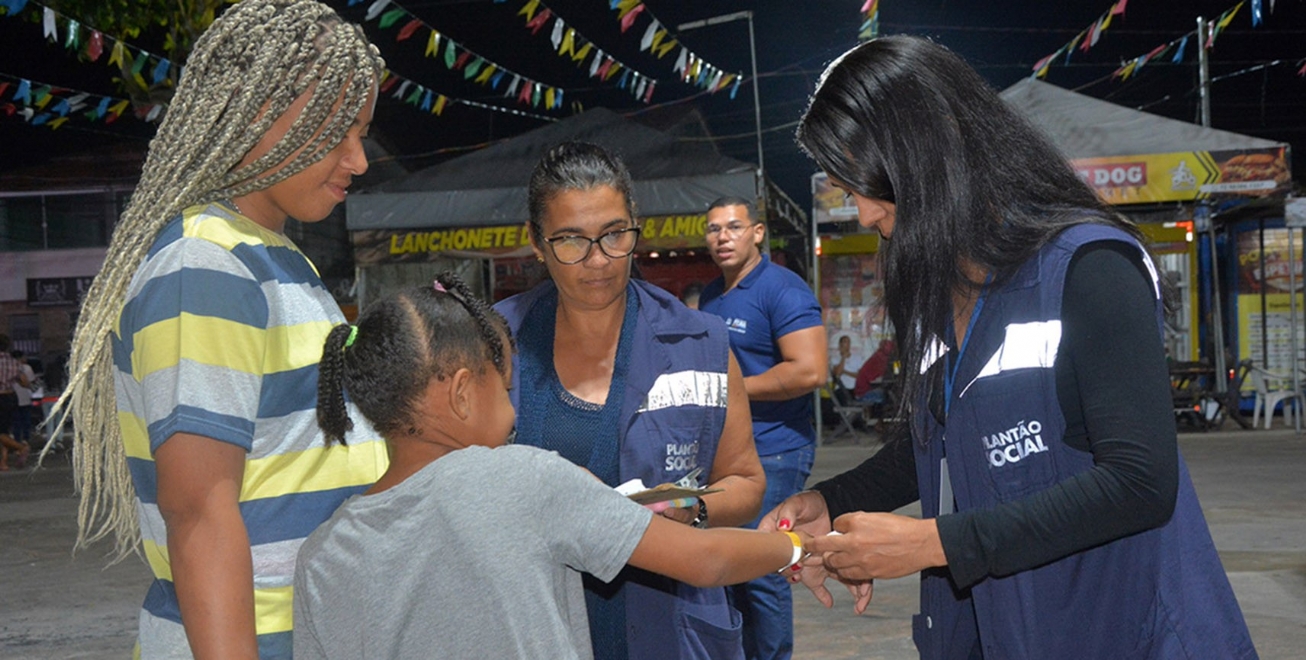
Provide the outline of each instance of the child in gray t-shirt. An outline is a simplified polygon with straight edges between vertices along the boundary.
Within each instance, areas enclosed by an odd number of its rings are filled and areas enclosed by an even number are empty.
[[[698,529],[655,515],[554,453],[508,443],[516,417],[507,392],[511,379],[511,344],[505,323],[453,275],[443,274],[434,285],[382,299],[364,311],[356,326],[338,325],[327,337],[320,370],[318,419],[329,440],[340,440],[351,425],[344,404],[345,392],[387,441],[392,459],[386,473],[368,492],[348,500],[301,546],[294,581],[294,652],[297,658],[592,658],[580,572],[610,581],[626,563],[698,586],[733,585],[797,563],[804,539],[791,532],[769,533],[738,529]]]

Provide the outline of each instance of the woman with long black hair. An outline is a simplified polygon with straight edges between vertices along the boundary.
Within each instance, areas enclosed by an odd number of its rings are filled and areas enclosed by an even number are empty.
[[[870,598],[870,580],[921,573],[921,612],[913,621],[913,639],[924,658],[1250,658],[1256,655],[1178,450],[1162,341],[1163,289],[1137,228],[1100,201],[1049,141],[1004,103],[972,68],[942,46],[914,37],[887,37],[864,43],[840,57],[824,73],[798,130],[798,142],[856,204],[861,224],[882,234],[886,302],[902,360],[904,431],[864,464],[791,498],[771,512],[762,528],[798,528],[819,537],[808,548],[816,555],[801,577],[828,606],[831,597],[822,585],[827,571],[851,586],[860,612]],[[887,513],[919,499],[920,519]]]

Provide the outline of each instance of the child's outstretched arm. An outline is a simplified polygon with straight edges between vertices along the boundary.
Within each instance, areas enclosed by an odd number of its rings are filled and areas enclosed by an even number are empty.
[[[732,528],[699,529],[655,515],[629,559],[630,565],[664,575],[697,587],[719,586],[742,583],[769,573],[786,569],[804,555],[801,545],[795,546],[794,537],[782,532],[769,532]],[[800,544],[810,539],[800,533]]]

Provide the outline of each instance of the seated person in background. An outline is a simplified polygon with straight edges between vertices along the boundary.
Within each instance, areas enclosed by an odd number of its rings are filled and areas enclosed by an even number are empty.
[[[852,389],[848,386],[854,381],[855,375],[847,364],[851,354],[851,337],[847,334],[839,336],[838,343],[839,360],[830,367],[830,374],[836,387],[846,390]]]
[[[739,583],[779,570],[791,573],[799,567],[804,539],[793,533],[723,528],[701,529],[653,514],[554,452],[510,443],[516,415],[507,390],[512,380],[512,345],[506,321],[448,272],[430,286],[383,298],[364,312],[356,326],[338,325],[327,335],[320,370],[318,420],[329,440],[342,440],[351,423],[345,405],[346,393],[387,442],[392,453],[388,470],[371,489],[344,502],[301,546],[294,582],[294,653],[296,658],[519,658],[588,659],[593,658],[581,571],[611,581],[627,563],[699,587]]]
[[[863,364],[858,372],[853,392],[857,401],[864,404],[879,405],[883,404],[886,399],[885,391],[881,381],[888,370],[895,349],[893,341],[889,339],[883,339],[876,351]]]

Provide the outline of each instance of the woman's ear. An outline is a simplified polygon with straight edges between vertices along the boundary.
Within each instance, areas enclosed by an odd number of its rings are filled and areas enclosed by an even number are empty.
[[[537,243],[536,232],[532,229],[531,224],[527,222],[524,230],[528,237],[529,242],[536,259],[539,263],[544,261],[544,255],[541,246]]]
[[[451,411],[460,421],[465,422],[469,419],[472,413],[472,387],[473,375],[469,368],[464,367],[457,370],[450,379],[449,394],[449,406]]]

